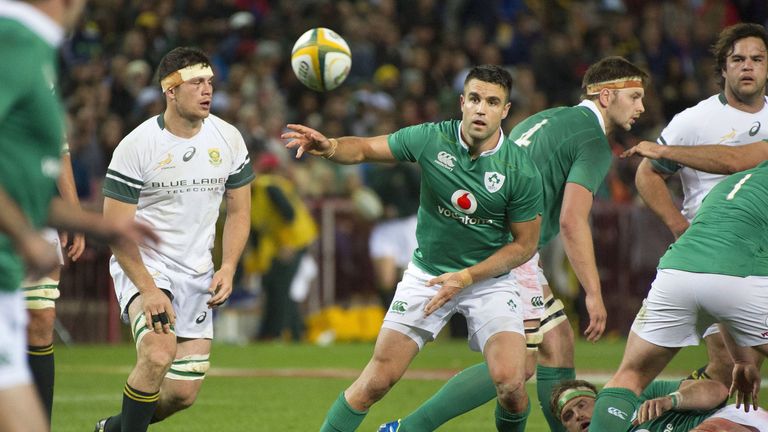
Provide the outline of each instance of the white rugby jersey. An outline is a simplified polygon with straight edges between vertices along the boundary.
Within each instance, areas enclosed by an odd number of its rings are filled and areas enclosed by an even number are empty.
[[[661,144],[691,146],[710,144],[718,144],[736,146],[747,144],[768,138],[768,102],[760,112],[752,114],[734,108],[728,104],[724,94],[721,93],[710,97],[676,115],[663,131],[657,141]],[[659,171],[671,174],[679,170],[685,195],[682,214],[691,222],[707,193],[726,176],[699,171],[665,160],[652,161],[654,167]]]
[[[211,254],[215,235],[215,226],[224,191],[246,185],[255,178],[243,137],[235,127],[213,115],[204,120],[201,130],[193,137],[188,139],[175,136],[164,127],[162,114],[144,122],[123,139],[115,150],[106,175],[103,192],[106,197],[137,205],[136,220],[146,223],[154,228],[162,241],[156,245],[140,245],[141,254],[146,263],[159,262],[172,265],[192,274],[201,274],[209,271],[213,266]]]

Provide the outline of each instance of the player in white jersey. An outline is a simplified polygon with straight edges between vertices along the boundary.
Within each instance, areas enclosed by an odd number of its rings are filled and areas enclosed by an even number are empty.
[[[80,233],[59,232],[51,228],[45,228],[41,234],[50,244],[57,254],[60,266],[43,278],[25,278],[22,284],[29,321],[27,327],[27,356],[36,387],[51,422],[55,371],[54,356],[54,328],[56,317],[55,300],[60,297],[59,286],[61,267],[65,264],[62,249],[66,250],[68,259],[73,262],[78,260],[85,248],[84,234]],[[65,142],[62,148],[61,169],[57,184],[61,198],[79,208],[79,200],[74,182],[68,145]]]
[[[434,339],[454,313],[461,313],[467,318],[470,346],[483,352],[497,392],[496,422],[505,424],[511,430],[524,431],[528,400],[525,390],[525,342],[520,287],[510,271],[534,255],[539,233],[542,193],[541,176],[526,152],[504,136],[499,125],[510,109],[509,96],[512,80],[507,70],[493,65],[473,67],[466,78],[460,101],[462,119],[410,126],[388,135],[367,138],[359,137],[327,138],[317,131],[302,125],[287,125],[292,130],[281,137],[291,140],[286,147],[298,148],[297,157],[307,152],[343,164],[366,162],[418,162],[422,172],[417,227],[418,246],[396,292],[377,339],[373,356],[358,378],[333,403],[320,430],[324,432],[355,431],[371,406],[382,398],[400,378],[424,344]]]
[[[768,139],[768,100],[765,95],[768,72],[768,60],[766,50],[768,39],[765,28],[761,25],[741,23],[724,29],[713,49],[721,79],[723,91],[678,114],[662,132],[657,144],[644,142],[626,152],[624,157],[637,154],[650,157],[641,162],[636,175],[636,185],[643,200],[664,221],[677,239],[687,228],[707,193],[729,173],[753,167],[768,156],[768,143],[762,143],[740,147],[761,139]],[[709,363],[705,371],[706,375],[730,384],[731,361],[716,331],[716,326],[706,332],[709,359],[718,359]],[[680,173],[685,195],[682,212],[677,209],[664,181],[678,170]]]
[[[125,385],[121,413],[97,422],[96,431],[145,431],[150,423],[160,421],[193,404],[209,365],[209,356],[213,334],[211,308],[221,305],[231,295],[234,272],[248,236],[250,223],[250,184],[254,177],[244,140],[236,128],[210,113],[213,74],[208,57],[200,50],[182,47],[170,51],[160,62],[158,73],[167,104],[166,112],[142,123],[119,144],[112,158],[104,185],[104,215],[109,218],[134,218],[153,227],[162,239],[160,244],[135,247],[113,244],[110,268],[123,318],[131,327],[138,353],[136,364]],[[226,198],[227,213],[223,234],[223,254],[221,267],[214,271],[211,253],[222,196]]]

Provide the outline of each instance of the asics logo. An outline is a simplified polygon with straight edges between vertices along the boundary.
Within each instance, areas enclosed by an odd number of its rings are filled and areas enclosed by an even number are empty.
[[[190,160],[195,154],[196,152],[196,148],[194,147],[189,147],[189,149],[184,153],[183,157],[183,161],[186,162]]]
[[[440,165],[447,169],[452,171],[455,165],[456,157],[451,154],[444,151],[440,151],[437,156],[436,162]]]
[[[759,131],[761,127],[761,123],[758,121],[752,125],[752,126],[749,131],[749,136],[755,136]]]
[[[207,312],[204,311],[204,312],[197,317],[195,321],[197,324],[201,324],[206,318],[207,316]]]

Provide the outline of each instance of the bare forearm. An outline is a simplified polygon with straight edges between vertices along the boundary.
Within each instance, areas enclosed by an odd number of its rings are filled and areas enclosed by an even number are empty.
[[[694,169],[711,173],[722,174],[730,174],[756,166],[761,161],[752,161],[744,154],[741,147],[737,147],[721,145],[702,145],[698,146],[663,146],[660,150],[660,154],[664,158]]]
[[[138,246],[132,243],[124,244],[111,244],[110,247],[118,263],[124,272],[141,293],[144,293],[146,290],[156,288],[154,280],[147,269],[140,254]]]
[[[674,203],[671,195],[666,185],[665,178],[660,174],[653,171],[648,160],[644,160],[638,169],[635,181],[638,192],[645,203],[669,228],[675,235],[679,235],[682,230],[688,225],[688,222]]]
[[[67,154],[62,156],[61,171],[57,183],[58,189],[62,198],[69,203],[79,206],[80,204],[74,180],[74,176],[70,160],[70,156]]]
[[[705,410],[715,408],[728,398],[728,388],[723,384],[715,380],[688,380],[683,382],[678,392],[682,397],[678,405],[675,409],[679,411],[696,410]]]
[[[591,231],[588,220],[581,220],[576,218],[561,222],[561,236],[565,252],[574,271],[578,280],[584,289],[587,295],[601,296],[601,289],[599,275],[596,264],[593,241]]]
[[[227,267],[234,271],[245,247],[250,231],[250,215],[246,212],[239,212],[234,214],[228,213],[224,224],[222,242],[222,267]]]
[[[506,245],[484,260],[475,265],[468,268],[468,270],[473,282],[489,279],[500,275],[509,273],[511,270],[527,262],[535,254],[537,245],[534,241],[527,244],[522,244],[518,242],[513,242]]]

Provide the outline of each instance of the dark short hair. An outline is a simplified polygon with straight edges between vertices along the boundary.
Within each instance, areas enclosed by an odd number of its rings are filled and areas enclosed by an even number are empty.
[[[565,380],[556,385],[552,390],[550,401],[550,410],[560,422],[561,420],[561,414],[558,408],[558,402],[562,393],[570,389],[581,387],[586,387],[592,390],[597,394],[597,388],[590,382],[583,380]]]
[[[721,86],[725,84],[721,73],[726,69],[727,58],[733,51],[737,41],[750,37],[755,37],[762,40],[766,48],[768,48],[768,33],[763,25],[751,23],[740,23],[724,28],[719,35],[718,39],[712,46],[711,51],[715,59],[715,74],[719,77]]]
[[[593,64],[586,71],[582,81],[582,96],[586,98],[594,98],[586,94],[588,85],[630,77],[641,77],[643,87],[647,86],[649,79],[648,73],[624,58],[619,56],[610,56],[604,58]]]
[[[210,66],[210,60],[206,54],[200,49],[191,47],[177,47],[170,51],[161,59],[157,69],[157,78],[158,82],[170,74],[180,69],[197,64],[203,64],[203,66]]]
[[[491,64],[484,64],[486,65],[474,66],[469,72],[464,82],[465,87],[470,80],[475,79],[485,82],[500,85],[506,92],[506,99],[508,102],[511,91],[513,82],[511,74],[507,70],[500,66]]]

